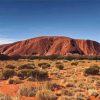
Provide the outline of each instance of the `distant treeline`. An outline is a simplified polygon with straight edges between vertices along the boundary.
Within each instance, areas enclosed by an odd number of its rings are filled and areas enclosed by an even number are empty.
[[[61,56],[53,55],[51,56],[24,56],[20,58],[25,59],[33,59],[31,60],[36,59],[41,59],[39,60],[44,59],[57,60],[63,59],[68,60],[75,60],[73,59],[80,60],[85,60],[83,59],[92,60],[100,60],[100,56],[73,56],[75,55],[69,56]]]
[[[12,60],[25,59],[31,59],[32,60],[37,59],[41,59],[39,60],[44,59],[57,60],[63,59],[68,60],[86,60],[84,59],[89,60],[100,60],[100,56],[87,56],[81,55],[75,56],[77,55],[63,56],[59,56],[55,55],[49,56],[20,56],[18,55],[10,57],[6,55],[0,55],[0,60]]]

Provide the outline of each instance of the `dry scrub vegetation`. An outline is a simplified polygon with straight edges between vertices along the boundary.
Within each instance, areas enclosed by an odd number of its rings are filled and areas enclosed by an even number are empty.
[[[22,59],[16,60],[18,61],[12,60],[0,61],[0,100],[100,100],[100,60],[70,60],[72,61],[64,60],[36,60]]]

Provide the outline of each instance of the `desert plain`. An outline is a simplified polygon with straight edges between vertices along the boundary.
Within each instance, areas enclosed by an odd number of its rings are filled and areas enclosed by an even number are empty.
[[[37,59],[33,60],[29,59],[20,59],[18,60],[6,60],[0,61],[0,100],[100,100],[100,72],[98,72],[98,74],[93,73],[95,74],[88,73],[87,69],[93,67],[93,66],[99,68],[100,66],[100,60],[55,60],[42,60]]]

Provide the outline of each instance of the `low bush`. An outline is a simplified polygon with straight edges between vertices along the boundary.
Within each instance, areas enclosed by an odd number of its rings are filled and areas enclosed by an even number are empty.
[[[74,66],[72,65],[77,66],[78,64],[78,62],[72,62],[71,65]]]
[[[62,89],[62,95],[70,96],[74,96],[75,92],[74,94],[74,90],[68,89]]]
[[[25,64],[20,66],[19,65],[18,70],[27,69],[34,69],[35,67],[35,65],[33,64]]]
[[[46,89],[41,89],[43,90],[39,90],[36,95],[37,100],[57,100],[57,96],[51,91]]]
[[[35,81],[36,79],[32,76],[31,76],[27,78],[27,81]]]
[[[2,94],[1,92],[0,95],[0,100],[12,100],[12,98],[10,96]]]
[[[19,84],[23,82],[19,79],[9,78],[8,83],[11,84]]]
[[[96,66],[90,66],[89,68],[85,69],[84,74],[85,75],[98,75],[99,73],[100,67]]]
[[[57,99],[59,100],[76,100],[72,98],[67,96],[62,96]]]
[[[34,70],[32,73],[32,75],[35,79],[40,80],[44,80],[48,78],[48,72],[43,70]]]
[[[94,85],[98,88],[100,88],[100,80],[96,80],[98,81],[95,81]]]
[[[64,65],[62,64],[56,64],[56,68],[60,69],[58,70],[63,70],[64,69]]]
[[[46,71],[36,69],[32,70],[34,69],[22,69],[24,70],[19,70],[17,73],[17,74],[20,78],[25,79],[31,77],[36,80],[44,80],[48,78],[48,72]]]
[[[38,90],[34,87],[23,87],[18,90],[18,95],[21,96],[32,97],[36,95],[37,91]]]
[[[31,76],[33,71],[32,69],[21,69],[23,70],[19,70],[17,73],[17,76],[21,78],[21,79],[25,79]]]
[[[53,82],[47,82],[46,87],[47,89],[52,90],[52,91],[56,89],[60,89],[62,87],[58,84]]]
[[[15,70],[11,69],[6,69],[1,72],[1,77],[0,75],[1,79],[7,80],[6,79],[13,77],[16,73]]]
[[[90,89],[88,90],[89,96],[94,96],[95,97],[99,96],[99,92],[97,90],[93,89]]]
[[[82,93],[77,93],[76,96],[76,100],[90,100],[88,96],[86,96]]]
[[[38,66],[44,69],[47,68],[51,67],[50,66],[50,64],[46,63],[39,63]]]
[[[57,62],[54,64],[63,64],[61,62]]]
[[[6,68],[10,69],[14,69],[17,68],[13,65],[8,65],[4,67],[6,67]]]

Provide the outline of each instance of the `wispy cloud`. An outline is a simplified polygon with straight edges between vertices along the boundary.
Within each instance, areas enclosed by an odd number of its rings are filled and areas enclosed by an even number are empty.
[[[3,44],[14,43],[12,42],[18,41],[16,39],[8,37],[9,35],[6,34],[2,32],[4,29],[2,28],[0,28],[0,45]],[[5,30],[5,31],[9,29],[5,28]]]
[[[5,38],[0,38],[0,44],[6,44],[15,42],[17,40]]]

